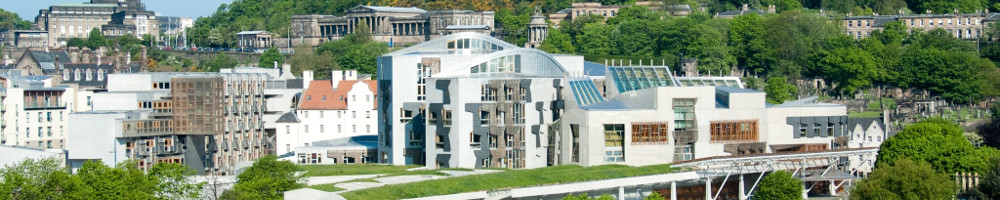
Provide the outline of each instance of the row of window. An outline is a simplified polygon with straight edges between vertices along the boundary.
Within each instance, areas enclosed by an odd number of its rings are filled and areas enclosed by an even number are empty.
[[[309,118],[309,115],[310,111],[301,111],[303,118]],[[346,111],[336,111],[337,115],[337,118],[343,118],[342,114],[346,114]],[[325,118],[325,111],[319,111],[319,118]],[[357,111],[351,111],[351,118],[357,118]],[[365,111],[365,118],[371,118],[371,111]]]
[[[42,122],[52,122],[53,120],[52,112],[37,112],[37,122],[41,123]],[[25,112],[26,118],[26,123],[30,123],[31,121],[31,112]],[[59,121],[63,121],[64,119],[62,110],[58,113]]]
[[[371,125],[365,125],[365,132],[363,133],[372,133],[371,130]],[[357,129],[357,125],[351,125],[351,132],[354,133],[358,133]],[[309,133],[309,125],[303,125],[303,133]],[[321,133],[325,133],[325,125],[319,125],[319,132]],[[291,129],[290,125],[286,125],[286,134],[290,134],[291,133]],[[337,133],[341,133],[343,132],[342,127],[342,125],[337,125]]]
[[[37,133],[36,131],[37,138],[48,137],[52,137],[53,135],[53,128],[50,126],[46,127],[37,127]],[[25,137],[28,138],[32,138],[32,128],[28,127],[29,128],[25,128]],[[62,126],[59,126],[59,129],[55,131],[58,132],[59,136],[63,136],[63,132],[60,130],[64,130]]]
[[[47,141],[37,141],[36,143],[38,148],[44,148],[49,149],[56,148],[56,147],[53,146],[53,141],[51,140]],[[25,146],[32,146],[32,143],[34,142],[27,141],[22,145]],[[59,146],[57,148],[62,149],[64,148],[64,143],[62,142],[58,142]]]

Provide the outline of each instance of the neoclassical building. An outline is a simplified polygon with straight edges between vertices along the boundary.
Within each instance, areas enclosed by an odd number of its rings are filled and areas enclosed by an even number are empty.
[[[391,45],[400,44],[412,44],[430,40],[452,32],[467,30],[482,32],[484,28],[490,32],[494,30],[494,11],[446,10],[429,11],[413,7],[395,7],[367,6],[363,5],[349,9],[343,16],[325,15],[296,15],[291,17],[290,38],[293,46],[302,45],[317,46],[328,41],[341,39],[357,30],[359,24],[363,23],[367,25],[375,40],[387,42]]]

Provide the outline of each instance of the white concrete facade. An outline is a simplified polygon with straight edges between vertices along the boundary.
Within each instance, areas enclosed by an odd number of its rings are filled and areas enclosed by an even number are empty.
[[[61,85],[53,86],[51,76],[31,76],[5,75],[0,77],[3,87],[0,109],[2,131],[2,144],[44,149],[65,149],[66,135],[67,115],[74,111],[76,89]]]
[[[568,74],[582,74],[582,56],[551,55],[537,50],[522,48],[483,34],[473,33],[458,33],[445,36],[379,57],[378,62],[379,74],[378,104],[379,112],[379,162],[397,165],[412,164],[423,164],[431,168],[446,167],[475,168],[494,167],[517,168],[534,168],[546,166],[545,142],[550,128],[559,115],[560,85],[565,85],[564,77]]]
[[[116,138],[117,135],[122,135],[121,120],[129,118],[129,113],[123,112],[81,112],[69,114],[67,149],[70,149],[67,156],[70,167],[74,170],[78,169],[82,166],[84,162],[91,160],[100,161],[104,164],[110,166],[114,166],[118,163],[127,160],[126,155],[125,143],[123,139]]]
[[[317,141],[344,138],[367,135],[376,135],[378,114],[375,104],[376,98],[375,94],[376,82],[369,80],[358,80],[356,70],[343,71],[335,70],[332,80],[317,80],[309,83],[310,87],[303,92],[296,110],[290,111],[295,115],[290,117],[294,117],[298,123],[280,120],[277,126],[276,139],[277,155],[283,155],[293,151],[299,147],[308,147]]]

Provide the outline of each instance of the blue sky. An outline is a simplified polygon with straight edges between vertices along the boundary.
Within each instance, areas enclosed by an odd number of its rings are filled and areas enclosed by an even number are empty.
[[[200,16],[206,16],[211,15],[222,3],[231,3],[233,0],[143,0],[142,2],[146,4],[147,9],[155,11],[161,16],[179,16],[196,18]],[[54,4],[71,3],[76,3],[91,2],[88,0],[0,0],[0,8],[8,11],[17,13],[22,19],[33,21],[40,9],[45,9]]]

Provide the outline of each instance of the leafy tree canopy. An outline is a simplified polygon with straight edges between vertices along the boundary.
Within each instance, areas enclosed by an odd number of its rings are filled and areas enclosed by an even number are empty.
[[[914,161],[904,158],[896,159],[891,165],[883,166],[878,166],[868,178],[862,180],[851,192],[850,199],[885,199],[890,200],[894,199],[905,200],[938,199],[951,199],[957,190],[957,186],[948,174],[942,173],[937,171],[929,164],[919,161]]]
[[[797,88],[793,85],[788,83],[787,79],[784,77],[772,77],[767,80],[767,85],[764,89],[767,97],[767,102],[774,104],[780,104],[786,101],[791,100],[795,100],[797,92]]]
[[[271,48],[267,50],[266,50],[259,59],[259,63],[258,66],[261,67],[271,67],[276,64],[275,63],[276,61],[279,66],[283,63],[284,63],[284,56],[275,48]]]
[[[760,189],[755,194],[755,199],[768,200],[797,200],[802,199],[803,188],[800,180],[792,176],[791,172],[783,171],[776,171],[769,174],[762,179],[760,183]]]
[[[876,167],[887,166],[892,166],[896,160],[903,158],[911,159],[917,162],[928,162],[936,171],[949,174],[959,172],[985,172],[989,166],[989,160],[998,156],[996,149],[989,147],[975,148],[963,135],[963,130],[952,122],[938,118],[933,118],[909,125],[896,135],[884,141],[878,153]]]
[[[237,177],[237,182],[232,189],[225,191],[219,199],[282,199],[284,192],[305,186],[304,179],[301,175],[297,175],[296,172],[301,171],[295,164],[287,161],[278,161],[276,156],[272,155],[268,155],[261,158]]]

